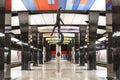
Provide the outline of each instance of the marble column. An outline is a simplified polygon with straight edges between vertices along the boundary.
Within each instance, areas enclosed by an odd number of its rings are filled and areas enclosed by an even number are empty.
[[[69,61],[71,61],[71,57],[72,45],[71,40],[70,42],[67,46],[67,49],[68,53],[66,55],[66,59]]]
[[[50,48],[50,44],[46,41],[46,60],[47,62],[51,60]]]
[[[5,24],[5,0],[1,0],[0,3],[0,80],[4,80],[4,38],[5,34],[4,36]]]
[[[81,28],[80,26],[80,66],[84,66],[85,64],[85,47],[84,49],[85,43],[86,31],[87,27],[86,26],[82,26]]]
[[[5,18],[5,52],[6,50],[5,59],[5,77],[4,75],[5,80],[10,80],[11,78],[11,2],[12,4],[11,0],[6,0],[5,3],[5,11],[6,9]]]
[[[43,48],[42,39],[43,37],[41,33],[39,33],[39,45],[38,45],[40,50],[39,53],[39,64],[43,64],[43,56],[42,51],[43,53]]]
[[[22,70],[29,70],[30,68],[29,62],[30,60],[31,55],[29,49],[30,51],[30,47],[28,46],[28,40],[29,36],[28,38],[29,34],[29,13],[27,12],[18,12],[19,21],[20,25],[21,35],[21,39],[23,43],[27,43],[26,45],[24,44],[22,44]]]
[[[80,45],[79,46],[80,42],[80,33],[75,33],[75,40],[74,38],[75,42],[74,55],[73,53],[75,61],[76,64],[80,63],[79,62],[79,57],[80,59],[79,55],[80,51],[79,49]],[[74,45],[73,46],[74,48]]]
[[[61,45],[57,44],[56,45],[56,61],[57,59],[56,64],[56,69],[58,73],[60,72],[61,68],[60,64],[61,56]]]
[[[98,24],[99,12],[89,12],[89,35],[88,48],[87,46],[88,50],[87,56],[88,58],[88,66],[89,64],[88,69],[89,70],[96,70],[96,43],[95,45],[96,40],[97,28]]]
[[[32,26],[31,29],[32,41],[32,45],[37,48],[38,46],[37,40],[39,39],[37,39],[38,35],[38,30],[37,26]],[[33,50],[35,51],[32,53],[33,57],[33,66],[37,66],[38,64],[38,52],[36,51],[39,49],[35,49],[37,50]]]
[[[107,56],[107,79],[109,80],[113,80],[114,76],[113,65],[113,53],[112,44],[113,46],[112,39],[112,13],[106,13],[106,36],[108,39],[106,42]]]
[[[112,0],[112,34],[113,32],[112,36],[112,40],[113,46],[112,44],[113,50],[113,65],[114,73],[116,74],[114,74],[117,80],[120,80],[120,0]]]

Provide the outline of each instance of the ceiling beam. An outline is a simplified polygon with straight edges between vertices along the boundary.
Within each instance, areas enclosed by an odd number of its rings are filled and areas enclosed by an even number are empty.
[[[37,14],[44,14],[53,13],[57,13],[57,10],[36,10],[32,11],[23,11],[25,12],[29,12],[30,15]],[[87,13],[92,11],[84,10],[61,10],[60,13],[68,13],[72,14],[70,13],[81,14],[89,14]],[[22,11],[12,11],[12,16],[17,16],[18,14],[18,12],[24,12]],[[101,16],[102,15],[105,16],[106,11],[96,11],[98,10],[94,11],[95,12],[99,12]]]

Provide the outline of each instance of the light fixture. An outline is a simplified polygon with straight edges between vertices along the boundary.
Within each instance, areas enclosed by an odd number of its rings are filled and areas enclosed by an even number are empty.
[[[17,43],[17,44],[22,45],[22,42],[20,41],[18,42]]]
[[[100,44],[100,41],[96,41],[96,44]]]
[[[87,48],[87,45],[83,46],[86,48]]]
[[[0,33],[0,37],[4,37],[6,35],[4,33]]]
[[[112,34],[113,37],[118,36],[116,37],[120,36],[120,32],[114,32],[113,36]]]
[[[100,42],[106,40],[106,37],[103,37],[97,40],[100,41]]]
[[[33,48],[33,46],[30,46],[30,48]]]
[[[17,42],[20,41],[16,38],[12,37],[11,40],[12,41]]]

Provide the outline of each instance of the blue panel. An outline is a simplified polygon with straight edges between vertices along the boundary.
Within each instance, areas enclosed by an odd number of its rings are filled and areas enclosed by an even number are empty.
[[[48,4],[55,4],[55,1],[53,0],[48,0]]]
[[[34,5],[34,0],[22,0],[23,3],[28,10],[36,10],[35,3]]]
[[[83,10],[85,6],[85,4],[81,4],[79,5],[77,10]]]
[[[62,10],[65,10],[66,6],[66,0],[58,0],[58,8],[62,8]]]
[[[95,1],[96,0],[88,0],[88,1],[85,6],[83,10],[90,10],[90,9]],[[98,6],[99,6],[99,5],[98,4]]]
[[[73,5],[72,10],[77,10],[78,7],[80,3],[80,0],[74,0],[74,4]]]
[[[108,10],[112,9],[112,0],[110,0],[106,5],[106,10]]]
[[[66,10],[72,10],[72,6],[73,6],[72,0],[67,0],[66,5]]]

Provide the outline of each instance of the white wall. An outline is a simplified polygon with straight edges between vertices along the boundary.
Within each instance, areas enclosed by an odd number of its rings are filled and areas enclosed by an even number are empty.
[[[103,63],[107,63],[107,50],[105,49],[101,50],[98,50],[96,53],[96,61],[99,62]]]
[[[21,56],[18,56],[18,51],[16,50],[11,50],[11,63],[20,63],[21,61]]]

